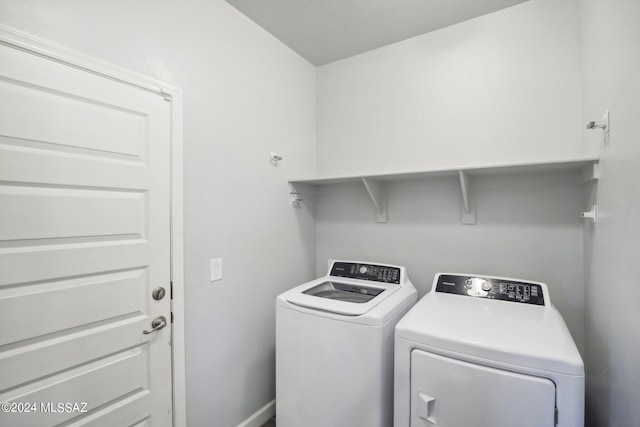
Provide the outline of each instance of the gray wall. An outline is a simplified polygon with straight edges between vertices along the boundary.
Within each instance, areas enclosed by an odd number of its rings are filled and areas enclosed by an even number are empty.
[[[596,187],[588,188],[584,207],[597,203],[600,216],[597,225],[585,225],[585,254],[586,300],[585,315],[587,386],[587,426],[592,427],[627,427],[640,425],[640,370],[637,365],[640,352],[640,288],[637,281],[640,276],[640,224],[638,212],[640,208],[640,2],[624,0],[582,0],[580,4],[583,87],[583,122],[600,119],[605,109],[611,111],[611,134],[609,145],[602,144],[602,131],[583,131],[584,143],[600,148],[602,175]]]
[[[307,210],[290,208],[287,179],[291,176],[313,173],[315,166],[315,68],[221,0],[140,0],[132,1],[94,0],[1,0],[0,23],[19,29],[131,70],[162,80],[184,89],[184,171],[186,358],[187,367],[187,411],[189,426],[235,426],[274,397],[274,304],[277,293],[313,277],[315,244],[312,219]],[[223,257],[223,281],[209,283],[209,258]],[[278,169],[269,165],[268,155],[273,149],[285,158]]]
[[[583,144],[581,116],[578,0],[534,0],[318,68],[318,171],[322,174],[374,173],[571,158],[594,153],[597,148]],[[316,199],[317,270],[325,271],[327,258],[363,258],[404,264],[423,295],[437,271],[447,270],[508,276],[547,282],[552,289],[552,299],[564,316],[579,347],[583,349],[583,283],[582,224],[579,220],[581,185],[561,177],[514,176],[478,179],[476,183],[477,226],[460,225],[460,189],[456,181],[395,184],[389,193],[389,224],[376,224],[363,188],[352,189],[360,195],[352,197],[322,192]],[[448,190],[429,189],[443,185]]]
[[[318,68],[318,172],[326,175],[401,171],[538,160],[554,160],[591,153],[581,142],[579,44],[577,22],[578,0],[533,0],[497,12],[323,66]]]
[[[583,284],[582,225],[578,216],[581,200],[581,185],[576,174],[566,172],[516,176],[512,175],[479,177],[473,179],[471,189],[476,201],[476,225],[460,224],[461,193],[458,178],[439,178],[390,183],[387,187],[389,223],[375,223],[373,205],[362,185],[340,185],[323,188],[316,194],[317,268],[319,272],[326,271],[327,259],[350,259],[394,263],[406,266],[409,276],[422,297],[429,289],[436,272],[453,272],[495,275],[541,281],[549,285],[552,301],[562,313],[579,348],[583,348]]]

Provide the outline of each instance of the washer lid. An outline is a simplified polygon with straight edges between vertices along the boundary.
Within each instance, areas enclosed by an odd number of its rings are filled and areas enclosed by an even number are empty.
[[[389,284],[378,284],[356,280],[350,280],[338,281],[331,277],[325,277],[297,287],[286,293],[285,298],[289,303],[309,308],[351,316],[357,316],[365,314],[399,289],[401,285]]]
[[[396,337],[406,339],[431,347],[434,352],[457,353],[463,358],[467,356],[519,366],[554,372],[581,376],[585,374],[582,360],[566,325],[559,312],[553,307],[518,304],[503,301],[471,298],[432,291],[422,298],[405,316],[396,326]]]
[[[368,286],[349,284],[332,281],[326,281],[302,292],[305,294],[339,301],[351,302],[360,304],[367,303],[377,296],[382,293],[385,289]]]

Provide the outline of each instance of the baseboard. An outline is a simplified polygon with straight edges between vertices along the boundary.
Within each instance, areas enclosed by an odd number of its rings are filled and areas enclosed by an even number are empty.
[[[275,415],[276,402],[275,399],[265,405],[253,414],[248,418],[239,424],[237,427],[259,427],[262,425]]]

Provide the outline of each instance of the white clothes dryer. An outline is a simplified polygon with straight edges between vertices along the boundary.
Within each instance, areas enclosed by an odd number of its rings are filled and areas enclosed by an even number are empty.
[[[543,283],[477,275],[440,273],[435,276],[431,291],[420,300],[396,326],[395,343],[395,384],[394,427],[515,427],[584,427],[584,366],[579,353],[560,313],[551,305],[547,286]]]
[[[327,275],[296,287],[278,296],[276,303],[276,417],[278,427],[389,427],[393,421],[393,351],[394,329],[397,322],[417,300],[417,292],[408,278],[404,267],[363,262],[333,261]]]

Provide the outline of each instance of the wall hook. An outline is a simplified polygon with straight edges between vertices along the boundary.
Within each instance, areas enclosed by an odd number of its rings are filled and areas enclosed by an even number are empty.
[[[283,157],[282,157],[276,154],[278,153],[272,152],[270,154],[270,164],[274,166],[278,166],[279,165],[279,161],[283,160]]]
[[[290,192],[291,197],[292,195],[291,202],[292,206],[298,208],[301,206],[301,202],[304,200],[299,196],[299,193],[294,192]]]
[[[591,121],[586,125],[586,129],[602,129],[603,133],[604,143],[607,144],[609,139],[610,129],[610,118],[609,111],[606,111],[601,122]]]
[[[581,212],[580,214],[581,218],[586,219],[591,219],[592,223],[596,223],[597,221],[597,205],[593,205],[590,211],[588,212]]]

